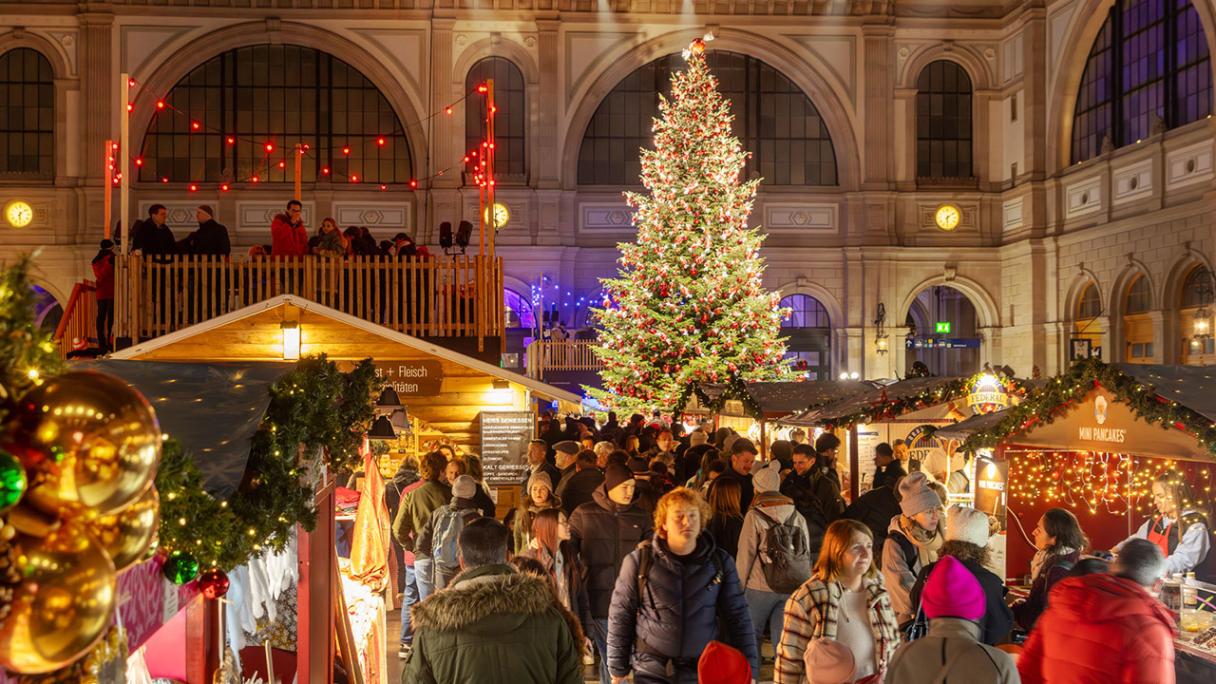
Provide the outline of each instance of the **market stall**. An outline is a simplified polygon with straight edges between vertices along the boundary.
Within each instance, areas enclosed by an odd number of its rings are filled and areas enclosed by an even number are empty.
[[[964,439],[962,448],[976,453],[992,450],[981,466],[982,504],[1008,531],[1005,577],[1019,577],[1028,572],[1034,548],[1028,535],[1046,509],[1063,506],[1076,514],[1094,549],[1109,549],[1127,537],[1153,514],[1152,485],[1163,474],[1168,480],[1185,482],[1194,500],[1179,502],[1180,509],[1205,510],[1210,502],[1216,441],[1216,388],[1211,367],[1112,365],[1086,359],[1050,382],[1021,405],[1006,410],[996,419],[959,424],[953,434]],[[1216,640],[1202,639],[1193,644],[1195,635],[1208,629],[1214,605],[1209,596],[1199,620],[1187,623],[1178,651],[1216,661]],[[1212,577],[1213,553],[1194,568],[1200,580]],[[1216,670],[1206,670],[1208,682]]]
[[[958,442],[941,437],[939,431],[974,416],[990,413],[1016,403],[1033,386],[1033,382],[1010,378],[998,372],[984,372],[968,378],[942,377],[911,378],[872,386],[868,391],[816,406],[783,420],[782,424],[833,431],[842,439],[841,457],[838,461],[848,497],[855,497],[869,488],[874,473],[873,448],[884,442],[894,445],[902,443],[905,448],[897,451],[907,469],[919,469],[945,484],[953,473],[961,471],[966,484],[951,492],[951,500],[972,501],[973,464],[954,456]]]

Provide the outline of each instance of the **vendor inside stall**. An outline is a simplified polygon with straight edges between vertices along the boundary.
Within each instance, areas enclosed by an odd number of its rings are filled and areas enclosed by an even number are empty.
[[[1169,575],[1195,571],[1206,559],[1211,547],[1209,518],[1201,503],[1194,495],[1186,479],[1177,471],[1162,471],[1151,485],[1152,499],[1156,512],[1140,526],[1138,530],[1114,548],[1115,553],[1129,540],[1139,538],[1148,540],[1160,548],[1165,558],[1164,572]]]

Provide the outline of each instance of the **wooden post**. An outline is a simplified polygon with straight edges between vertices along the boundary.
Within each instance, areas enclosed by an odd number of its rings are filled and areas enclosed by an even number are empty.
[[[113,148],[114,143],[112,139],[106,139],[103,158],[105,162],[103,205],[104,222],[103,229],[103,238],[112,240],[112,189],[116,159]]]
[[[850,502],[857,500],[860,492],[859,473],[859,452],[858,433],[857,426],[854,425],[849,428],[849,461],[851,473],[850,474]]]
[[[294,172],[294,192],[293,196],[296,201],[302,201],[301,181],[302,169],[302,158],[304,151],[302,143],[297,143],[295,147]]]
[[[121,228],[120,237],[121,255],[129,254],[129,242],[128,237],[130,233],[129,219],[130,215],[129,198],[130,147],[129,128],[130,114],[126,108],[126,103],[130,102],[130,82],[128,73],[123,72],[120,77],[121,102],[123,103],[122,115],[120,119],[120,138],[117,158],[123,161],[116,166],[120,171],[119,179],[120,183],[120,197],[121,201],[120,214]]]
[[[488,143],[486,155],[487,173],[487,195],[488,217],[490,226],[489,239],[489,261],[491,265],[494,261],[495,249],[495,238],[498,227],[496,218],[494,214],[495,200],[495,189],[494,164],[496,155],[495,144],[495,122],[496,108],[494,93],[494,79],[487,79],[487,139]]]
[[[331,566],[334,562],[334,483],[331,477],[316,495],[317,526],[312,533],[307,532],[301,527],[297,527],[299,571],[297,629],[297,680],[303,682],[332,682],[335,633],[334,617],[335,591],[342,591],[333,585],[337,569]]]

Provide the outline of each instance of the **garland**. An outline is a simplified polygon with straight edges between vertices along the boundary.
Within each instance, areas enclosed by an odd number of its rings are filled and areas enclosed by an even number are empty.
[[[340,372],[335,364],[322,356],[302,359],[293,370],[270,386],[271,403],[252,442],[244,480],[231,500],[218,500],[204,490],[201,473],[192,459],[172,438],[165,443],[156,482],[161,499],[160,547],[167,552],[178,550],[192,554],[204,566],[228,571],[247,562],[267,548],[282,550],[297,523],[311,531],[316,521],[313,484],[307,476],[316,462],[315,454],[320,452],[331,471],[356,466],[362,437],[374,417],[372,398],[379,385],[370,359],[362,361],[349,373]]]
[[[1047,424],[1053,421],[1075,402],[1082,400],[1097,385],[1104,387],[1130,408],[1142,419],[1165,429],[1175,428],[1195,436],[1200,445],[1216,456],[1216,424],[1192,410],[1158,394],[1153,386],[1143,384],[1131,376],[1096,359],[1082,359],[1073,364],[1067,372],[1053,379],[1045,386],[1016,406],[1006,410],[1006,417],[991,428],[974,433],[965,440],[961,448],[972,451],[981,448],[990,448],[1014,434],[1024,431],[1037,423]]]

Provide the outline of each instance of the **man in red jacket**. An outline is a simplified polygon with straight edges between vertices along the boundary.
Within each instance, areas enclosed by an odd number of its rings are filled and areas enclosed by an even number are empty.
[[[302,204],[298,200],[292,199],[287,203],[286,214],[279,214],[274,217],[271,227],[272,237],[272,246],[271,255],[275,257],[292,256],[303,256],[308,254],[308,235],[302,219]]]
[[[1175,682],[1173,638],[1176,624],[1170,612],[1148,592],[1162,572],[1163,558],[1157,546],[1143,539],[1134,539],[1123,545],[1111,568],[1111,575],[1095,574],[1062,580],[1051,590],[1048,607],[1036,624],[1017,663],[1023,684],[1106,684],[1112,682],[1171,684]]]

